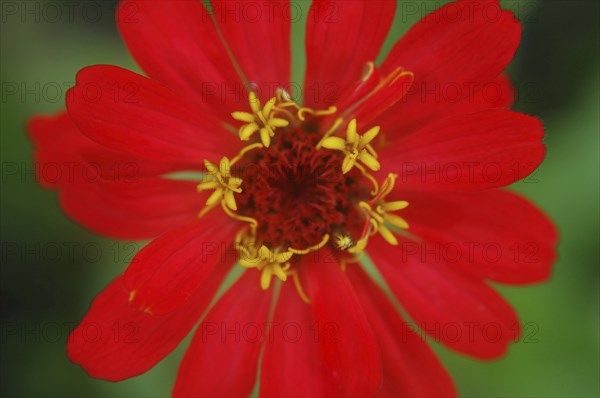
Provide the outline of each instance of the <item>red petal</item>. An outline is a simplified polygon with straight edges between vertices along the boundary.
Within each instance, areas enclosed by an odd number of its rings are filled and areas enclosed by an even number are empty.
[[[197,222],[167,233],[154,240],[140,251],[134,258],[124,274],[126,287],[131,294],[132,303],[143,310],[156,314],[162,314],[172,311],[186,301],[197,288],[212,272],[217,267],[235,262],[237,253],[231,246],[239,225],[217,209],[210,212]]]
[[[196,182],[170,180],[159,178],[146,178],[127,182],[100,181],[96,183],[84,183],[71,187],[67,187],[61,192],[60,201],[66,213],[86,227],[100,234],[126,240],[132,239],[136,240],[153,238],[171,229],[193,222],[204,205],[206,198],[196,192]]]
[[[335,104],[342,93],[348,90],[360,79],[367,62],[375,60],[386,37],[394,17],[396,1],[376,0],[367,2],[359,1],[347,1],[317,0],[312,3],[308,16],[306,35],[306,75],[304,83],[304,104],[309,107],[316,108]]]
[[[374,92],[359,103],[352,117],[361,122],[358,125],[360,130],[386,110],[391,107],[403,98],[411,86],[414,78],[411,73],[402,73],[396,78],[394,78],[382,85]]]
[[[379,352],[375,337],[352,286],[331,255],[325,254],[319,259],[319,251],[313,257],[314,261],[304,264],[307,284],[307,293],[312,301],[315,324],[322,330],[318,342],[321,359],[329,371],[330,382],[326,385],[327,395],[342,396],[352,395],[365,396],[372,394],[381,384],[381,367]],[[333,341],[326,336],[328,332],[332,332]]]
[[[467,1],[448,3],[424,18],[409,30],[395,45],[382,65],[382,73],[388,73],[400,65],[415,74],[415,81],[409,94],[386,114],[381,118],[391,118],[386,124],[395,127],[393,131],[400,134],[421,126],[428,120],[441,117],[441,112],[450,103],[473,97],[473,93],[484,87],[501,73],[511,60],[519,44],[521,33],[521,26],[510,11],[501,10],[497,1]]]
[[[250,3],[239,0],[211,0],[215,20],[229,47],[234,57],[250,83],[257,83],[259,97],[267,99],[275,96],[277,88],[282,87],[289,90],[291,53],[290,46],[290,33],[292,12],[297,12],[290,9],[289,0],[274,0],[267,2],[256,2]]]
[[[148,76],[170,87],[195,103],[200,114],[206,119],[213,118],[228,121],[232,111],[236,110],[231,105],[241,101],[245,103],[247,99],[246,90],[239,77],[209,13],[201,1],[129,1],[120,2],[117,12],[117,24],[124,40],[133,56]]]
[[[450,105],[444,112],[443,117],[477,112],[489,109],[507,109],[512,106],[516,95],[515,89],[509,76],[502,74],[495,79],[487,84],[477,91],[455,104]]]
[[[82,182],[88,182],[93,183],[101,180],[114,181],[134,182],[144,176],[161,174],[176,171],[183,167],[180,162],[168,163],[159,160],[153,161],[140,158],[127,153],[109,148],[96,143],[80,132],[65,110],[51,116],[41,115],[30,118],[27,128],[35,147],[36,170],[39,183],[45,187],[68,186],[78,185]]]
[[[456,116],[434,122],[386,147],[380,151],[380,160],[385,172],[400,173],[398,183],[407,189],[476,190],[505,186],[524,178],[537,168],[545,156],[545,148],[542,142],[544,133],[543,126],[537,118],[505,110],[489,110],[471,114]]]
[[[380,357],[374,334],[369,325],[363,310],[350,283],[331,254],[322,250],[306,257],[300,271],[305,273],[305,280],[303,284],[310,299],[318,335],[317,341],[318,355],[326,370],[325,377],[325,395],[338,396],[354,395],[359,396],[371,395],[380,385],[381,380]]]
[[[118,277],[101,293],[95,298],[89,311],[79,325],[70,335],[67,348],[69,359],[80,365],[93,377],[114,381],[118,381],[144,373],[151,368],[173,350],[188,333],[205,310],[228,271],[228,267],[218,267],[193,294],[187,302],[175,311],[163,316],[147,314],[128,303],[129,294],[124,285],[123,276]]]
[[[337,117],[342,117],[348,120],[356,118],[358,123],[358,127],[360,131],[365,131],[367,125],[372,121],[377,119],[379,115],[402,99],[409,89],[413,81],[413,77],[412,73],[403,71],[400,69],[388,76],[381,76],[377,68],[374,68],[372,73],[354,85],[350,91],[343,96],[340,102],[336,104],[338,112],[324,120],[321,124],[328,127]]]
[[[359,266],[349,266],[347,273],[375,332],[380,346],[383,364],[383,385],[376,395],[382,397],[447,397],[458,396],[451,378],[433,352],[421,338],[403,321],[392,303],[381,290]]]
[[[487,278],[502,283],[524,284],[544,281],[550,276],[552,263],[556,256],[557,231],[551,221],[539,210],[525,199],[512,192],[501,190],[493,190],[469,193],[427,193],[407,192],[397,195],[412,204],[402,212],[410,225],[410,232],[425,239],[425,242],[413,243],[405,250],[422,252],[427,250],[437,252],[437,256],[453,264],[466,263],[475,271]]]
[[[67,106],[71,117],[84,134],[96,141],[109,147],[122,150],[144,158],[160,160],[177,161],[189,165],[191,169],[199,167],[204,159],[218,159],[229,151],[235,153],[240,144],[231,133],[218,124],[211,123],[199,109],[169,89],[142,76],[118,67],[108,66],[93,66],[82,69],[77,75],[77,85],[68,91]]]
[[[383,239],[377,236],[371,239],[368,246],[369,254],[381,272],[394,294],[420,328],[436,340],[456,351],[482,359],[495,358],[504,354],[508,345],[519,336],[520,326],[514,310],[491,288],[479,279],[461,273],[450,264],[425,258],[418,253],[414,254],[388,245]],[[399,237],[400,247],[408,247],[411,242],[407,239]]]
[[[398,108],[394,108],[394,112],[386,112],[371,125],[379,125],[382,132],[388,132],[386,137],[389,142],[394,142],[399,138],[421,127],[425,126],[428,122],[452,116],[460,115],[477,112],[490,109],[508,109],[512,106],[516,96],[515,90],[509,77],[503,74],[492,81],[484,85],[464,98],[459,98],[455,96],[450,97],[450,92],[447,93],[448,100],[436,110],[435,116],[408,127],[398,124],[403,123],[395,118]],[[408,90],[409,93],[413,88],[412,86]]]
[[[225,294],[211,310],[197,329],[180,367],[173,393],[173,397],[223,397],[248,396],[254,386],[256,377],[261,346],[266,338],[266,323],[273,290],[261,291],[258,272],[250,269]]]
[[[194,182],[167,180],[153,176],[177,170],[179,165],[159,161],[145,160],[122,151],[107,148],[91,140],[79,131],[65,111],[53,116],[38,116],[31,119],[28,128],[36,147],[36,169],[39,181],[43,186],[59,188],[62,208],[73,218],[98,233],[121,239],[146,239],[155,237],[170,229],[189,223],[195,219],[205,200],[196,191]]]
[[[288,281],[282,284],[276,308],[270,328],[271,332],[269,339],[265,347],[261,368],[260,392],[259,397],[313,397],[326,395],[329,372],[319,355],[318,346],[319,337],[333,341],[336,337],[333,333],[333,322],[322,325],[315,324],[311,306],[302,301],[292,282]]]

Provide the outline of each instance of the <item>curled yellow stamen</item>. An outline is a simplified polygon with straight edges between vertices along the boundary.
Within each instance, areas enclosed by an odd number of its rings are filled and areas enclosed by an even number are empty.
[[[293,253],[295,254],[302,255],[310,253],[310,252],[318,250],[325,246],[325,244],[329,241],[330,235],[326,234],[321,241],[321,242],[315,245],[309,247],[305,249],[302,249],[288,248],[288,251]]]
[[[232,212],[223,202],[222,207],[224,211],[228,216],[237,220],[240,221],[249,223],[250,227],[254,229],[258,226],[258,221],[250,217],[240,215],[233,212]]]
[[[291,270],[293,271],[288,271],[288,275],[292,276],[293,281],[296,289],[298,293],[301,298],[305,303],[310,304],[311,300],[310,299],[304,291],[301,283],[299,277],[298,272],[295,270]]]
[[[414,78],[414,74],[409,71],[405,71],[403,67],[398,67],[383,77],[379,76],[374,76],[375,66],[372,62],[368,62],[365,66],[361,80],[361,84],[367,83],[371,78],[378,78],[379,80],[376,85],[372,88],[353,104],[343,111],[340,116],[346,118],[355,113],[355,112],[362,104],[381,90],[387,87],[389,87],[395,84],[401,79],[407,76],[411,76],[411,83]]]
[[[291,100],[290,94],[286,91],[280,88],[277,92],[277,100],[275,108],[280,111],[286,113],[291,116],[291,112],[284,108],[294,108],[296,112],[295,118],[302,122],[306,120],[306,114],[316,117],[326,116],[334,114],[338,111],[336,106],[329,106],[327,109],[317,110],[311,108],[298,106],[298,104]]]
[[[230,163],[230,167],[236,164],[246,153],[254,149],[255,149],[263,147],[264,146],[260,143],[256,143],[247,146],[242,149],[235,157],[231,159]]]
[[[369,180],[373,185],[373,190],[371,191],[371,195],[377,195],[379,191],[379,184],[371,174],[367,172],[365,168],[361,165],[357,163],[356,162],[355,166],[362,174],[365,178],[369,179]]]
[[[345,272],[346,272],[348,263],[349,264],[353,264],[361,262],[360,261],[359,257],[353,257],[349,258],[345,257],[342,257],[340,260],[340,267],[344,273]]]
[[[382,201],[385,197],[391,193],[395,185],[395,182],[398,175],[390,172],[382,184],[380,189],[378,193],[370,202],[375,203]]]
[[[305,107],[298,109],[297,115],[300,120],[303,121],[305,120],[306,116],[305,114],[309,114],[313,116],[324,116],[331,115],[337,112],[337,108],[334,106],[330,106],[328,109],[324,110],[314,110],[311,108],[307,108]]]

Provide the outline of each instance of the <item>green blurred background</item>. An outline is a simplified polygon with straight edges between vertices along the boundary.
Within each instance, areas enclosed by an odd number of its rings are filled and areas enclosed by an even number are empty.
[[[73,1],[2,2],[1,39],[1,72],[2,88],[1,111],[1,257],[1,396],[169,396],[185,343],[149,373],[118,384],[93,379],[67,359],[65,351],[66,334],[83,316],[95,294],[127,266],[127,260],[142,244],[118,243],[92,234],[66,217],[59,208],[56,193],[39,188],[32,173],[32,146],[23,129],[27,118],[36,113],[52,113],[64,108],[64,94],[79,69],[90,64],[113,64],[139,71],[121,41],[114,23],[114,1],[89,2]],[[523,323],[533,325],[533,338],[513,345],[508,356],[488,363],[476,361],[435,346],[455,380],[462,396],[576,397],[599,396],[599,161],[599,16],[599,1],[502,1],[504,6],[515,11],[524,26],[521,46],[508,71],[520,93],[515,109],[541,118],[546,126],[548,157],[536,175],[537,183],[518,183],[513,188],[526,194],[552,217],[560,231],[559,257],[550,283],[524,288],[500,287],[501,291],[515,307]],[[445,2],[421,1],[411,3],[419,11],[407,13],[406,5],[400,6],[383,54],[420,17],[419,13],[432,10]],[[293,27],[294,79],[300,82],[304,66],[303,33],[308,1],[299,1],[303,16]]]

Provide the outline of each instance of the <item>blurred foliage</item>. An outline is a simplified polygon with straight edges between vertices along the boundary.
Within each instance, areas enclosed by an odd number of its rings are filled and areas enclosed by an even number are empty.
[[[4,2],[1,27],[1,66],[2,94],[0,127],[2,174],[0,235],[2,242],[1,296],[2,333],[0,381],[2,396],[168,396],[186,343],[146,375],[116,384],[92,379],[67,359],[65,349],[66,332],[81,319],[96,293],[127,266],[127,257],[135,247],[121,244],[94,235],[67,218],[59,208],[56,193],[39,188],[32,175],[8,176],[4,165],[13,164],[23,170],[32,170],[32,146],[25,133],[25,122],[32,114],[57,112],[65,100],[7,95],[5,82],[32,85],[53,82],[65,88],[73,84],[76,71],[90,64],[114,64],[139,71],[119,38],[114,22],[114,1],[78,2],[73,20],[63,17],[58,20],[6,14],[5,4],[12,3],[43,7],[50,3],[60,6],[75,2]],[[521,95],[515,109],[540,117],[546,123],[548,156],[538,173],[539,183],[514,185],[553,217],[560,230],[559,258],[551,282],[524,288],[498,287],[517,310],[523,322],[537,324],[536,343],[518,342],[503,359],[484,364],[435,346],[453,376],[463,396],[582,397],[599,395],[599,252],[599,75],[598,30],[599,2],[591,1],[504,1],[503,5],[516,11],[524,26],[522,45],[509,71]],[[294,79],[300,82],[305,62],[303,52],[304,18],[293,25]],[[383,53],[415,22],[419,15],[404,15],[400,6],[395,23]],[[100,246],[103,250],[101,261],[91,261],[81,249],[69,254],[66,244]],[[81,16],[87,4],[100,4],[101,16],[95,23]],[[39,247],[54,242],[62,247],[61,256],[40,252]],[[299,2],[306,17],[308,2]],[[432,9],[440,2],[429,2],[426,9]]]

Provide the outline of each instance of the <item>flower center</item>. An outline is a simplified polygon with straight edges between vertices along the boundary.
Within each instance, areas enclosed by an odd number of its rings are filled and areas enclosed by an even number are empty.
[[[385,197],[393,190],[396,176],[390,173],[380,186],[368,170],[378,171],[381,167],[371,143],[379,132],[379,127],[373,127],[362,135],[358,132],[355,118],[347,123],[345,137],[340,137],[337,132],[345,123],[340,117],[323,133],[315,127],[317,118],[336,113],[335,106],[325,110],[302,108],[290,100],[285,91],[279,90],[277,97],[271,98],[262,108],[257,97],[252,91],[249,95],[250,112],[233,112],[233,118],[244,123],[238,130],[241,141],[250,141],[255,135],[258,141],[247,146],[231,160],[224,156],[218,165],[205,160],[206,176],[198,190],[213,190],[200,217],[219,204],[227,215],[246,224],[236,238],[236,247],[240,253],[240,265],[262,271],[261,287],[267,290],[274,275],[284,282],[291,275],[302,298],[308,300],[299,283],[296,266],[301,263],[296,258],[329,245],[342,264],[358,260],[364,250],[371,235],[379,232],[385,240],[394,245],[398,243],[392,232],[393,228],[406,229],[409,225],[400,217],[390,213],[404,208],[409,204],[404,201],[384,202]]]
[[[316,133],[306,133],[299,129],[294,129],[278,135],[269,148],[252,152],[239,163],[244,182],[244,191],[239,196],[239,213],[258,220],[257,236],[270,247],[307,247],[319,243],[332,229],[339,228],[343,225],[349,206],[348,196],[353,193],[356,183],[339,172],[342,159],[339,155],[316,149],[315,146],[320,138]]]

